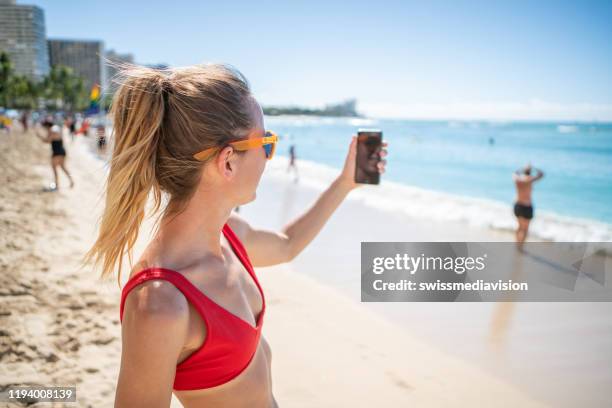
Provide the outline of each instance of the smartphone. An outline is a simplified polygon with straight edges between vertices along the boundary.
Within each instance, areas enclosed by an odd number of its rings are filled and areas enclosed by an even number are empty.
[[[378,164],[381,159],[380,154],[382,143],[382,131],[379,129],[359,129],[358,133],[356,163],[354,179],[356,183],[369,184],[380,184],[380,174],[378,170]]]

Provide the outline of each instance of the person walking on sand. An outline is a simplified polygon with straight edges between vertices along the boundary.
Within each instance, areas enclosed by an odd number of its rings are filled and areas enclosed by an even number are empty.
[[[29,120],[28,115],[29,117],[28,111],[23,111],[20,117],[20,120],[22,127],[23,132],[26,133],[28,132],[28,122]]]
[[[74,141],[76,130],[76,119],[73,115],[69,115],[66,120],[66,124],[65,124],[68,130],[71,137],[71,142],[75,142]]]
[[[54,176],[54,183],[51,184],[48,191],[57,191],[59,188],[58,172],[57,167],[61,168],[68,178],[70,182],[70,188],[74,187],[74,181],[65,165],[66,153],[63,143],[62,136],[62,128],[58,125],[54,124],[52,117],[48,117],[43,121],[42,125],[46,130],[46,135],[41,135],[38,128],[35,129],[35,133],[43,142],[51,144],[52,155],[51,156],[51,165]]]
[[[533,183],[541,179],[545,174],[539,169],[532,168],[529,163],[522,169],[516,170],[512,176],[515,183],[517,195],[514,207],[514,214],[517,218],[518,224],[516,232],[516,240],[519,251],[523,249],[523,244],[526,240],[530,222],[533,217],[532,190]],[[531,174],[535,171],[535,175]]]
[[[83,259],[84,264],[101,265],[103,279],[118,270],[117,280],[121,281],[122,259],[128,253],[130,273],[122,292],[119,313],[121,322],[122,352],[114,406],[118,408],[169,408],[173,392],[185,408],[208,407],[277,407],[271,384],[271,348],[262,333],[267,300],[253,268],[290,262],[314,239],[349,192],[359,186],[353,180],[355,168],[356,136],[352,138],[343,170],[310,208],[280,231],[258,229],[231,210],[237,206],[253,201],[265,166],[274,157],[278,136],[265,128],[263,112],[243,74],[229,64],[206,64],[164,70],[134,66],[121,71],[123,78],[112,103],[114,140],[106,189],[106,198],[97,239]],[[153,199],[153,213],[160,213],[149,241],[135,264],[131,265],[132,251],[150,194]],[[379,168],[383,173],[386,161],[380,159]]]
[[[105,123],[99,123],[96,127],[96,132],[98,151],[99,154],[105,154],[106,152],[107,141],[106,134],[106,128],[104,124]]]
[[[292,170],[296,173],[295,174],[294,182],[296,182],[299,180],[299,176],[296,161],[295,144],[291,144],[289,150],[289,154],[290,158],[289,165],[287,171],[288,172]]]

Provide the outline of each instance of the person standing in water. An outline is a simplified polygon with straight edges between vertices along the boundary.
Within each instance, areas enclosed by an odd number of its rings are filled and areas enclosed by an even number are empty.
[[[287,171],[288,172],[292,170],[296,173],[295,174],[294,182],[296,182],[299,180],[299,176],[296,161],[295,144],[291,144],[289,150],[289,154],[290,158],[289,165]]]
[[[532,201],[532,187],[534,182],[540,180],[545,174],[539,169],[532,168],[529,163],[522,169],[516,170],[512,176],[515,183],[517,195],[514,207],[514,213],[517,218],[518,224],[516,232],[516,241],[519,250],[522,250],[524,241],[526,240],[530,222],[534,213]],[[535,175],[531,174],[535,171]]]
[[[225,64],[205,64],[195,66],[160,70],[136,66],[120,71],[121,84],[113,97],[112,108],[114,140],[106,189],[106,197],[97,239],[83,259],[84,264],[102,265],[102,278],[117,273],[120,282],[123,259],[127,254],[129,261],[129,278],[122,290],[119,310],[122,343],[121,360],[114,408],[169,407],[173,392],[185,408],[208,407],[236,407],[273,408],[278,406],[272,392],[271,349],[262,332],[267,300],[253,268],[286,263],[296,257],[318,234],[347,195],[361,185],[354,182],[356,150],[356,135],[350,141],[344,167],[312,206],[279,231],[259,229],[231,210],[256,199],[257,188],[268,161],[273,158],[279,136],[265,128],[262,108],[252,94],[248,81],[237,69]],[[148,242],[136,263],[132,265],[132,253],[147,207],[155,214],[161,211]],[[379,172],[384,173],[386,160],[378,162]],[[380,155],[386,157],[385,142]],[[151,196],[153,207],[147,206]]]
[[[57,167],[61,168],[68,178],[70,182],[70,188],[74,187],[74,182],[70,174],[65,165],[66,153],[63,143],[62,136],[62,127],[53,123],[53,119],[48,116],[42,124],[42,125],[47,131],[46,135],[41,135],[36,127],[35,135],[46,143],[50,143],[52,152],[51,159],[51,164],[54,176],[54,181],[49,188],[49,191],[57,191],[59,188],[58,171]]]

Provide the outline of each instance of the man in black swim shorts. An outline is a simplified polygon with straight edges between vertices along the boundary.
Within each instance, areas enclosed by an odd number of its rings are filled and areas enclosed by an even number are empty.
[[[544,175],[542,171],[538,169],[533,169],[529,163],[522,169],[518,170],[513,173],[513,179],[515,183],[517,192],[517,196],[514,208],[514,215],[517,217],[518,225],[516,233],[516,241],[519,250],[522,250],[523,244],[526,239],[530,222],[533,217],[533,207],[531,198],[532,194],[532,186],[534,182],[541,179]],[[535,170],[536,174],[532,175]]]

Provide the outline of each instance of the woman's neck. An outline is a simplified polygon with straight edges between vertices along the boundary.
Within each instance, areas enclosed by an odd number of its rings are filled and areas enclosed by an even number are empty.
[[[222,228],[227,221],[235,204],[231,202],[221,194],[206,194],[196,193],[181,213],[167,217],[162,217],[159,228],[155,236],[147,248],[147,252],[153,255],[157,262],[177,267],[191,265],[198,262],[205,256],[213,256],[224,260],[221,244]]]

